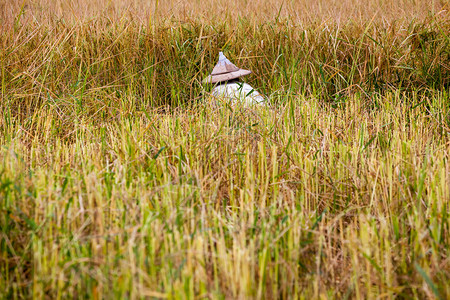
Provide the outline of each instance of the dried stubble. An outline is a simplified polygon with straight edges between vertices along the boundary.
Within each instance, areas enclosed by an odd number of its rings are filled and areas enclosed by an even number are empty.
[[[280,1],[248,2],[237,19],[237,9],[231,1],[212,14],[206,9],[217,1],[179,4],[153,2],[136,11],[135,3],[90,2],[84,11],[85,2],[31,2],[2,4],[1,54],[2,94],[0,189],[0,291],[2,297],[97,298],[345,298],[444,298],[449,295],[449,203],[450,196],[449,137],[449,25],[445,2],[405,1],[402,9],[392,1],[370,2],[363,11],[360,1],[326,2],[296,1],[281,5]],[[241,109],[209,106],[199,84],[222,47],[237,63],[256,71],[250,80],[269,94],[273,108]],[[316,15],[299,15],[300,7],[306,7]],[[382,8],[372,19],[379,2]]]

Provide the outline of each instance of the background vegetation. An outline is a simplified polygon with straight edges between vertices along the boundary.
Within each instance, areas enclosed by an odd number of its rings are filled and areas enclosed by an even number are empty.
[[[214,0],[181,2],[169,1],[20,1],[0,0],[1,117],[0,122],[0,297],[5,298],[347,298],[447,298],[450,294],[449,242],[450,154],[450,22],[448,1],[313,1],[309,0],[231,1],[224,3]],[[271,107],[212,107],[208,89],[200,83],[216,63],[220,49],[237,65],[254,71],[246,80],[267,96]]]

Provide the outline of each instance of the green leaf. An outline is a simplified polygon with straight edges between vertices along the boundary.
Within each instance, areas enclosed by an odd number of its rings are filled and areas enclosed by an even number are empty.
[[[418,263],[414,263],[415,267],[419,274],[420,274],[431,289],[436,297],[439,299],[443,299],[440,294],[436,286],[431,279],[427,274],[420,266]]]

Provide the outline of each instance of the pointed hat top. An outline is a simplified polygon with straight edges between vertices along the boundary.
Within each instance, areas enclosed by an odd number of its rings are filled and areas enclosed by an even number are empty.
[[[239,68],[232,63],[224,56],[223,52],[219,52],[219,60],[212,72],[211,75],[217,75],[227,73],[234,72],[239,70]]]
[[[223,53],[224,52],[219,52],[219,60],[211,73],[204,81],[205,82],[215,83],[229,80],[234,79],[247,75],[251,73],[251,71],[242,69],[239,68],[228,60]]]

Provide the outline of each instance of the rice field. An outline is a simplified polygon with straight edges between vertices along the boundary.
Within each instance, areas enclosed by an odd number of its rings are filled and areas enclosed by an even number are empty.
[[[0,299],[65,299],[69,298],[120,299],[444,299],[450,298],[450,96],[450,3],[446,1],[343,0],[239,1],[96,1],[0,0]],[[219,50],[238,66],[254,72],[243,79],[267,97],[270,106],[215,106],[210,87],[201,83],[216,64]]]

